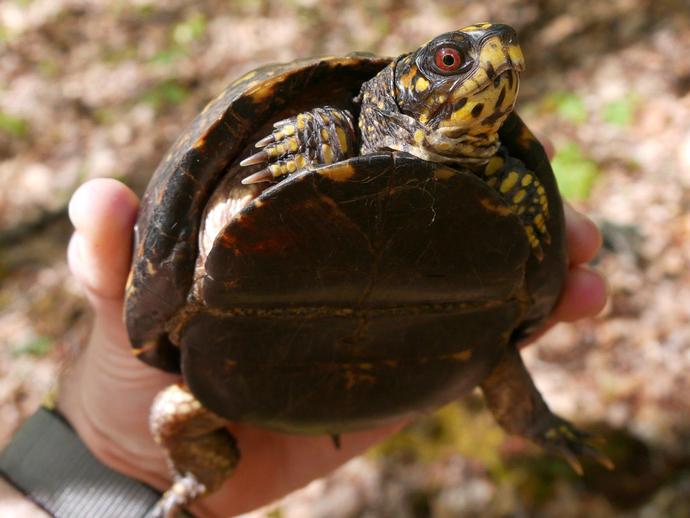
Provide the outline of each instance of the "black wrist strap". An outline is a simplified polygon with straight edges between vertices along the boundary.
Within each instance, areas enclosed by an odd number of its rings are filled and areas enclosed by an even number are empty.
[[[91,518],[96,517],[139,518],[148,517],[160,496],[158,492],[143,483],[127,477],[102,464],[86,447],[68,423],[60,415],[41,407],[37,412],[24,423],[0,456],[0,474],[29,498],[51,515],[58,518]]]

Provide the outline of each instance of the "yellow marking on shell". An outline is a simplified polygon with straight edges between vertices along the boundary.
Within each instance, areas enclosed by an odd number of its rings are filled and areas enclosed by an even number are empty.
[[[322,144],[321,147],[321,154],[325,163],[329,164],[333,162],[333,153],[331,147],[327,144]]]
[[[515,187],[518,181],[519,177],[518,173],[512,170],[505,178],[501,183],[500,188],[501,193],[505,194]]]
[[[419,120],[420,122],[424,124],[424,123],[428,122],[429,118],[429,114],[425,113],[424,113],[420,115]]]
[[[521,189],[513,196],[512,201],[513,203],[517,204],[521,202],[525,197],[527,193],[525,189]]]
[[[451,354],[443,356],[441,357],[444,359],[448,359],[456,361],[465,361],[469,360],[472,356],[472,351],[470,350],[466,350],[464,351],[458,352]]]
[[[323,141],[328,142],[330,137],[329,133],[328,133],[327,129],[323,128],[322,128],[320,132],[321,137]]]
[[[422,92],[426,91],[429,87],[429,83],[426,79],[422,77],[418,77],[415,83],[415,90],[418,92]]]
[[[423,142],[425,138],[425,134],[423,130],[421,129],[417,129],[414,133],[414,141],[419,144]]]
[[[194,143],[193,148],[196,149],[200,149],[204,147],[206,141],[205,136],[205,135],[201,137]]]
[[[319,169],[317,171],[319,174],[336,182],[345,182],[351,179],[355,174],[355,169],[348,163],[346,162],[335,166]]]
[[[528,174],[524,176],[521,181],[521,185],[524,187],[530,185],[533,179],[532,175]]]
[[[253,78],[257,73],[257,71],[255,70],[251,70],[253,71],[248,72],[237,79],[232,85],[237,84],[241,82],[246,81]]]
[[[523,148],[529,148],[529,144],[535,139],[534,136],[528,128],[524,124],[521,129],[520,133],[517,139],[517,143]]]
[[[257,81],[253,82],[255,83],[250,83],[249,87],[250,89],[260,85],[260,86],[249,93],[253,103],[255,104],[262,103],[268,99],[273,97],[275,93],[275,87],[276,81],[274,80],[263,82]]]
[[[348,153],[347,137],[344,130],[340,127],[336,127],[336,133],[340,147],[340,148],[343,153]]]
[[[506,216],[512,214],[513,212],[509,207],[502,203],[497,202],[490,198],[481,198],[480,201],[481,205],[487,209],[501,216]]]
[[[347,365],[344,372],[346,384],[346,389],[351,389],[358,384],[362,382],[369,383],[373,383],[377,380],[372,374],[359,372],[354,370],[352,366]]]
[[[434,178],[437,180],[447,180],[457,174],[457,171],[449,168],[442,167],[434,170]]]
[[[295,126],[291,124],[288,124],[281,127],[280,132],[286,136],[290,136],[294,135],[295,131]]]
[[[484,172],[485,176],[491,176],[498,172],[498,171],[502,169],[504,162],[503,158],[499,156],[495,156],[490,159],[485,168]]]
[[[321,122],[325,125],[327,125],[331,122],[327,114],[323,113],[319,115],[320,117]]]

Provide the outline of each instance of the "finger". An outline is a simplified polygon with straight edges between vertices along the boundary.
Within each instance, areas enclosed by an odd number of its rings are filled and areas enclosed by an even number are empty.
[[[575,209],[565,200],[564,208],[566,223],[566,234],[571,265],[578,265],[589,261],[594,258],[601,246],[602,242],[602,236],[597,226],[586,216]]]
[[[112,299],[122,297],[130,262],[132,231],[138,204],[137,196],[122,183],[112,179],[96,179],[82,185],[73,195],[69,205],[69,214],[76,231],[68,250],[68,255],[72,271],[90,295],[103,299]]]
[[[563,293],[559,302],[552,314],[552,319],[556,321],[572,322],[587,317],[595,316],[604,308],[607,298],[607,286],[605,281],[599,273],[585,266],[579,266],[570,270],[566,278]]]

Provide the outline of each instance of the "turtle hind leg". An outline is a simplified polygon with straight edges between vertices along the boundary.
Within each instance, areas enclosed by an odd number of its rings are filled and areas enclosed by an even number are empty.
[[[591,458],[609,469],[613,468],[613,463],[594,446],[595,438],[579,430],[567,421],[552,413],[537,389],[523,363],[517,348],[510,345],[499,363],[481,385],[485,399],[496,420],[506,431],[529,439],[549,452],[564,458],[578,474],[583,474],[580,459]]]
[[[201,404],[184,385],[176,384],[170,386],[159,393],[152,406],[150,416],[150,429],[155,441],[164,449],[173,475],[173,485],[165,492],[156,506],[154,517],[169,518],[175,516],[178,510],[204,495],[217,490],[228,477],[232,474],[239,459],[239,451],[234,438],[226,428],[227,421],[205,408]]]

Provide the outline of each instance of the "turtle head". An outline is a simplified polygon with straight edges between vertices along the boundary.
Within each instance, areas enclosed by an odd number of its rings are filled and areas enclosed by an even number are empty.
[[[400,57],[394,64],[393,82],[395,102],[399,111],[395,117],[397,126],[406,125],[408,137],[397,148],[433,161],[484,161],[495,154],[498,147],[498,130],[505,119],[513,109],[518,91],[519,75],[524,69],[524,58],[514,30],[507,25],[483,23],[439,35],[412,53]]]

